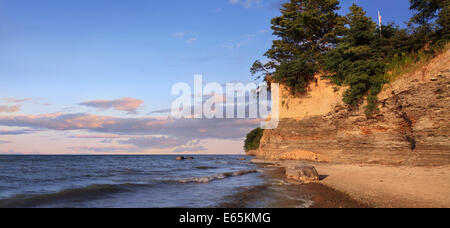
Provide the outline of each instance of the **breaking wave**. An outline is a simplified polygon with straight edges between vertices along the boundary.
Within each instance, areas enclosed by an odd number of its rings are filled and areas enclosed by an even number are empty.
[[[224,179],[230,177],[235,177],[244,175],[249,174],[261,172],[258,170],[242,170],[240,171],[223,173],[210,176],[202,177],[197,177],[185,179],[178,180],[179,183],[208,183],[215,180],[219,180]]]

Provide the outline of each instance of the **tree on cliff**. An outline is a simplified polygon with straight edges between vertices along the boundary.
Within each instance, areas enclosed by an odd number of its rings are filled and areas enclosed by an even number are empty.
[[[383,60],[382,55],[377,48],[377,37],[376,24],[370,18],[366,16],[366,12],[360,7],[354,4],[350,8],[350,12],[346,18],[346,27],[341,41],[336,48],[327,54],[322,60],[322,64],[327,71],[332,73],[326,77],[331,78],[337,84],[342,84],[349,85],[349,89],[344,94],[344,102],[350,105],[357,105],[360,101],[362,97],[370,90],[369,99],[376,99],[376,94],[380,91],[383,81],[380,76],[384,73],[386,66]]]
[[[449,2],[445,0],[410,0],[410,9],[416,11],[415,15],[410,19],[414,22],[420,24],[428,24],[434,19],[438,19],[437,23],[445,27],[445,17],[449,16],[445,14],[448,14]]]
[[[449,28],[450,6],[450,2],[447,0],[410,0],[410,9],[416,12],[409,22],[419,24],[418,33],[425,42],[431,41],[433,42],[445,40],[450,40]]]
[[[257,60],[251,69],[253,75],[261,73],[258,77],[265,76],[265,80],[281,83],[290,88],[293,94],[305,91],[308,84],[318,72],[330,79],[337,85],[345,85],[350,88],[345,91],[343,99],[350,107],[360,104],[363,97],[367,96],[366,116],[371,117],[377,109],[377,95],[381,90],[384,83],[394,79],[412,64],[416,64],[424,61],[446,45],[449,39],[449,19],[450,5],[448,0],[410,0],[411,4],[410,8],[416,12],[412,19],[408,29],[400,29],[394,24],[383,25],[382,30],[368,17],[363,9],[355,4],[351,5],[350,12],[345,17],[339,16],[336,12],[339,8],[339,0],[291,0],[282,6],[281,15],[272,19],[272,29],[277,37],[272,46],[265,54],[268,60],[265,64]]]
[[[291,0],[290,2],[283,4],[281,11],[283,15],[273,18],[271,22],[274,33],[279,39],[273,41],[272,48],[268,50],[265,54],[269,61],[266,64],[256,61],[251,69],[252,74],[262,73],[263,74],[270,74],[275,82],[283,83],[290,88],[293,93],[300,92],[304,92],[308,82],[313,78],[315,73],[319,71],[319,67],[318,62],[322,55],[334,47],[338,40],[338,36],[342,23],[342,18],[336,12],[339,8],[339,4],[338,0]]]

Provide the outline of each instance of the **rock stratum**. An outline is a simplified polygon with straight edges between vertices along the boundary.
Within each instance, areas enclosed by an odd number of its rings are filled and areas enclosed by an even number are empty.
[[[337,88],[327,80],[319,80],[310,84],[307,93],[299,97],[292,97],[287,89],[281,86],[280,103],[280,122],[278,128],[271,130],[265,130],[259,149],[248,153],[261,159],[274,160],[309,160],[321,162],[329,162],[341,164],[369,164],[423,166],[437,166],[450,165],[450,48],[417,69],[399,77],[390,84],[385,85],[383,90],[379,95],[379,113],[372,118],[367,118],[364,113],[364,103],[358,109],[350,110],[342,101],[342,95],[345,88]]]

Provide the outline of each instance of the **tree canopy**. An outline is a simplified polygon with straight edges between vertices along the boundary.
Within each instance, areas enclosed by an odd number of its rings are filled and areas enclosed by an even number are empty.
[[[338,39],[339,25],[342,24],[342,18],[336,12],[339,8],[339,4],[338,0],[293,0],[282,5],[281,16],[273,18],[271,22],[273,32],[279,39],[273,41],[272,48],[267,51],[264,56],[270,60],[266,65],[257,60],[250,71],[254,74],[259,73],[267,74],[270,73],[274,81],[286,84],[294,92],[303,92],[307,84],[319,70],[318,60],[320,59],[321,55],[334,47]]]
[[[450,9],[450,5],[449,1],[445,0],[410,0],[410,9],[415,11],[415,15],[411,18],[411,22],[418,24],[423,28],[428,28],[428,32],[435,32],[438,34],[433,38],[439,37],[440,39],[445,38],[447,41],[449,38],[449,25]],[[433,29],[434,25],[438,28]]]
[[[377,95],[386,81],[384,77],[392,61],[402,60],[406,57],[422,50],[426,47],[442,45],[449,41],[448,31],[449,1],[435,0],[410,0],[410,9],[415,11],[408,29],[401,29],[394,24],[385,25],[379,28],[363,9],[355,4],[350,7],[350,13],[344,16],[339,16],[336,11],[340,9],[338,0],[290,0],[290,2],[283,4],[281,10],[282,15],[272,19],[272,30],[277,39],[273,41],[272,47],[263,55],[269,60],[264,64],[259,60],[254,63],[251,69],[251,73],[274,82],[282,83],[291,89],[292,93],[305,92],[309,82],[318,74],[329,79],[337,85],[346,85],[350,87],[344,94],[344,100],[350,107],[360,105],[363,97],[367,97],[366,115],[371,116],[377,109]]]

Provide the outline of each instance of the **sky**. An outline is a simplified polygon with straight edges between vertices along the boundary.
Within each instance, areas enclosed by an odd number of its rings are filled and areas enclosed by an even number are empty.
[[[206,120],[173,120],[167,112],[176,96],[171,95],[171,87],[178,82],[193,84],[194,74],[203,74],[203,81],[220,83],[235,82],[249,83],[253,81],[249,69],[254,61],[260,58],[270,46],[273,39],[270,28],[270,19],[280,14],[279,10],[282,0],[178,0],[166,1],[144,0],[38,0],[0,0],[0,154],[213,154],[243,154],[243,139],[250,130],[259,126],[259,122],[252,119]],[[383,17],[383,23],[394,22],[400,26],[411,17],[408,0],[370,0],[348,1],[343,0],[339,14],[346,14],[349,6],[354,2],[363,7],[375,21],[379,9]]]

